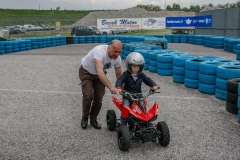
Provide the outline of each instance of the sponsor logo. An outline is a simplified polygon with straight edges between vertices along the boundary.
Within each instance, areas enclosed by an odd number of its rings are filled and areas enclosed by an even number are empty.
[[[191,21],[188,17],[188,19],[184,21],[186,21],[186,25],[187,23],[188,25],[191,24],[192,20]]]
[[[141,110],[137,107],[139,106],[134,106],[134,107],[133,111],[139,113],[137,114],[141,114]]]

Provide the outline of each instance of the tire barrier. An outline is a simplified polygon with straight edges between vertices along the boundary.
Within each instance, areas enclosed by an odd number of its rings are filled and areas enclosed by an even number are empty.
[[[240,39],[234,39],[233,42],[233,52],[236,53],[236,47],[239,43],[240,45]]]
[[[175,43],[180,43],[180,34],[174,34],[172,38],[172,42]]]
[[[204,43],[204,36],[202,35],[197,35],[193,36],[195,38],[194,43],[195,41],[195,45],[203,45]]]
[[[12,41],[12,51],[15,52],[19,52],[19,50],[18,41]],[[24,42],[24,46],[23,50],[25,50],[25,44]]]
[[[240,78],[240,67],[239,62],[237,63],[231,63],[218,66],[216,72],[216,90],[217,88],[219,93],[217,95],[215,91],[215,94],[216,98],[227,101],[227,82],[229,79]],[[219,91],[220,90],[222,91]],[[220,95],[221,94],[223,95]]]
[[[1,41],[0,44],[0,54],[5,54],[5,49],[3,41]]]
[[[188,43],[188,34],[180,34],[180,43]]]
[[[238,97],[239,97],[238,90],[239,86],[240,78],[234,78],[232,79],[228,79],[227,82],[227,92],[226,107],[226,111],[228,111],[230,113],[234,114],[238,114],[238,100],[239,102]]]
[[[173,34],[167,34],[166,33],[165,38],[168,42],[168,43],[172,43],[173,41]]]
[[[165,52],[167,53],[162,54],[158,54],[157,57],[157,66],[158,70],[157,71],[159,75],[168,76],[172,76],[173,74],[173,60],[175,56],[178,56],[178,53],[180,54],[179,55],[186,54],[188,53],[180,52]]]
[[[190,59],[194,59],[192,58],[197,57],[197,55],[187,54],[180,54],[176,56],[173,59],[173,82],[178,83],[184,83],[185,73],[185,61]]]
[[[239,60],[240,60],[240,44],[237,44],[236,47],[236,59]]]
[[[211,37],[212,44],[212,48],[217,48],[215,49],[224,48],[224,41],[225,37],[219,36],[215,36],[217,37]]]
[[[195,35],[188,35],[188,43],[191,44],[195,44]]]
[[[213,35],[207,35],[209,36],[204,36],[204,38],[203,42],[205,47],[211,47],[211,37],[213,37]]]
[[[240,124],[240,86],[238,82],[238,105],[237,103],[238,107],[238,121]]]
[[[185,74],[184,85],[187,87],[191,88],[198,89],[199,79],[199,64],[204,61],[207,61],[208,59],[201,57],[198,57],[188,60],[185,61]]]
[[[201,62],[199,65],[199,88],[198,88],[200,92],[208,94],[215,94],[216,82],[216,71],[218,66],[221,65],[226,64],[226,63],[218,61],[204,61],[206,62]]]

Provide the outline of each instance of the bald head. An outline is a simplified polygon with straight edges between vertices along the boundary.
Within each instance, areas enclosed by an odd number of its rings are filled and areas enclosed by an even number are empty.
[[[121,41],[120,41],[116,39],[111,41],[111,46],[117,47],[121,47],[122,49],[122,45]]]
[[[112,44],[108,46],[108,56],[112,59],[117,59],[120,54],[121,54],[122,50],[122,45],[121,41],[117,40],[112,40],[111,43]]]

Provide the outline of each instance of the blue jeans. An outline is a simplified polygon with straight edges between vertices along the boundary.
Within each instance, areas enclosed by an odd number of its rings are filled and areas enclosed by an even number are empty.
[[[123,102],[123,106],[122,106],[123,108],[126,104],[129,108],[132,103],[127,99],[124,99]],[[121,115],[121,124],[126,124],[126,122],[127,124],[126,119],[124,119]]]

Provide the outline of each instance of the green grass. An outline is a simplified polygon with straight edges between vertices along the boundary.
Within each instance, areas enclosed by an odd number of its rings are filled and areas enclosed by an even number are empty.
[[[89,14],[90,12],[94,12],[94,10],[78,10],[80,11],[72,10],[38,10],[28,9],[30,10],[24,9],[1,9],[0,7],[0,26],[14,25],[19,24],[19,25],[30,24],[47,24],[54,25],[55,27],[55,22],[61,21],[59,22],[64,25],[70,25]]]

